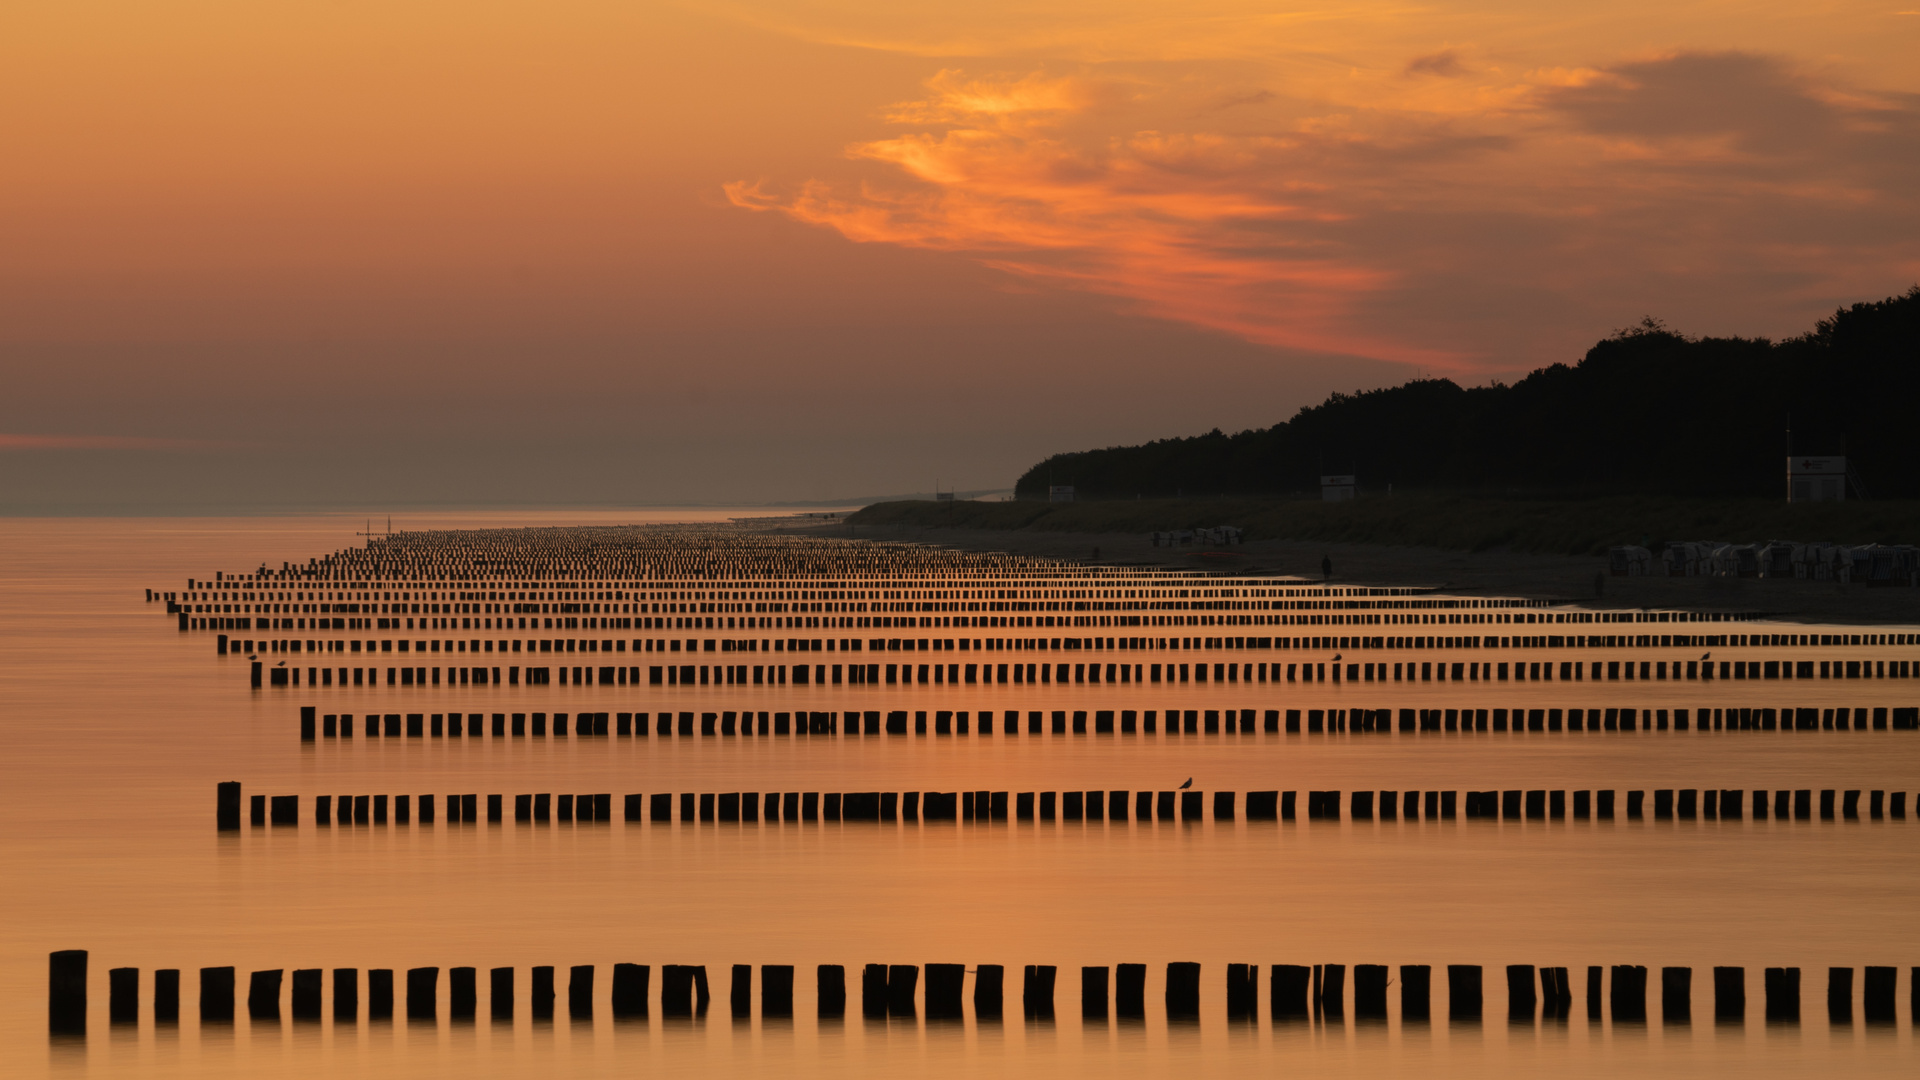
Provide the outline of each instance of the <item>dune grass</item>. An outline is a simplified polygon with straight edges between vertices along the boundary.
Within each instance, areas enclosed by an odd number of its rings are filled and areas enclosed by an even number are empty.
[[[1510,499],[1443,493],[1402,494],[1341,503],[1265,498],[1112,501],[1051,504],[1036,502],[890,502],[871,505],[851,516],[855,525],[1096,533],[1134,533],[1230,525],[1242,528],[1248,541],[1272,539],[1415,546],[1471,551],[1501,549],[1544,554],[1596,555],[1617,544],[1686,540],[1748,541],[1778,539],[1848,543],[1920,543],[1920,501],[1902,500],[1789,505],[1780,500],[1687,498],[1658,496],[1556,500]]]

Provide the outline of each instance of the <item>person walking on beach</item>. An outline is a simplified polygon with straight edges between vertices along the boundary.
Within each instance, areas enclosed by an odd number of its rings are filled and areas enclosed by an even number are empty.
[[[1332,567],[1330,556],[1324,556],[1321,565],[1323,572],[1323,579],[1330,582]]]

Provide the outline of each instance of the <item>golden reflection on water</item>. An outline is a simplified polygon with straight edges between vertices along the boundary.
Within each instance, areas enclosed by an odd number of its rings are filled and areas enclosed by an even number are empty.
[[[1553,1072],[1778,1075],[1911,1071],[1910,980],[1919,821],[1226,822],[611,824],[313,827],[311,796],[344,793],[1167,789],[1192,775],[1197,789],[1920,788],[1914,732],[832,739],[357,740],[298,744],[293,715],[300,693],[252,695],[202,636],[173,633],[139,592],[219,565],[329,551],[349,529],[330,519],[155,521],[13,521],[2,524],[0,843],[10,881],[0,908],[0,1050],[10,1075],[630,1075],[637,1071],[867,1075],[1246,1073],[1482,1075]],[[1362,687],[840,688],[729,693],[586,687],[341,694],[328,710],[408,709],[1025,708],[1600,706],[1907,704],[1920,696],[1890,682],[1751,687],[1694,684]],[[203,1027],[193,1015],[200,966],[271,968],[516,966],[523,996],[530,965],[596,964],[596,1019],[489,1021],[483,972],[479,1023],[447,1020],[445,973],[438,1022],[248,1022]],[[1225,1021],[1222,981],[1227,963],[1486,964],[1485,1021],[1274,1023],[1245,1024]],[[998,1022],[863,1021],[858,1014],[858,966],[867,962],[1007,964],[1007,1015]],[[1584,967],[1619,963],[1694,967],[1694,1023],[1631,1025],[1586,1019]],[[613,1021],[606,1001],[612,963],[707,965],[715,1002],[703,1020]],[[1900,965],[1899,1024],[1832,1027],[1824,1015],[1827,966]],[[93,951],[91,1038],[50,1043],[45,1031],[46,952],[61,947]],[[146,1004],[155,967],[183,968],[180,1026],[107,1024],[105,968],[139,966]],[[1149,964],[1147,1021],[1082,1022],[1077,1006],[1081,965]],[[1509,1025],[1501,967],[1511,962],[1573,968],[1573,1017]],[[727,1017],[727,964],[797,964],[794,1020]],[[299,828],[212,830],[213,783],[231,778],[253,793],[301,795]],[[1203,963],[1203,1020],[1171,1027],[1157,1009],[1168,960]],[[1801,1025],[1761,1022],[1761,967],[1803,968]],[[1017,979],[1027,962],[1060,966],[1053,1022],[1021,1019]],[[1748,1023],[1711,1023],[1711,966],[1747,966]],[[812,971],[821,962],[849,966],[849,1018],[816,1020]]]

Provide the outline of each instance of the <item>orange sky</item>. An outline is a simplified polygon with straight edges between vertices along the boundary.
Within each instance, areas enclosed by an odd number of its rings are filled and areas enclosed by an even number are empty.
[[[800,499],[1009,484],[1022,467],[1055,450],[1273,423],[1331,390],[1383,385],[1425,370],[1477,382],[1576,357],[1598,336],[1652,314],[1687,332],[1789,335],[1841,302],[1881,297],[1920,281],[1920,16],[1899,3],[1347,4],[1081,2],[616,4],[611,2],[242,4],[17,1],[0,21],[0,511],[118,503]]]

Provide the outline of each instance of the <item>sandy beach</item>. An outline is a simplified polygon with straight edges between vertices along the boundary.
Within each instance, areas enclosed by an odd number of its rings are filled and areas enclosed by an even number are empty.
[[[1279,540],[1254,541],[1224,549],[1156,548],[1144,534],[857,526],[837,523],[780,528],[786,532],[927,544],[973,550],[998,550],[1090,563],[1211,569],[1221,573],[1281,575],[1321,581],[1323,557],[1332,561],[1334,583],[1370,586],[1419,586],[1459,593],[1525,597],[1600,609],[1638,608],[1755,613],[1786,621],[1873,625],[1920,623],[1920,588],[1877,588],[1821,581],[1607,576],[1603,558],[1359,544],[1326,544]]]

